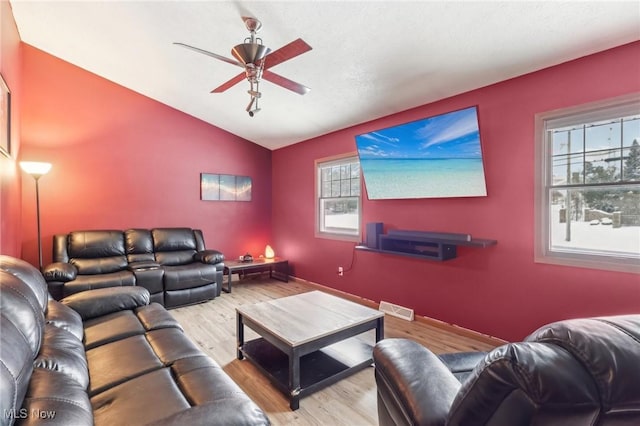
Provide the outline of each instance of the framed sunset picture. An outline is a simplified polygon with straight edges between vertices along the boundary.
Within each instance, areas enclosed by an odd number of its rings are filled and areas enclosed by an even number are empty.
[[[251,201],[252,197],[252,181],[251,177],[222,174],[201,173],[200,185],[201,191],[201,200],[208,201]]]

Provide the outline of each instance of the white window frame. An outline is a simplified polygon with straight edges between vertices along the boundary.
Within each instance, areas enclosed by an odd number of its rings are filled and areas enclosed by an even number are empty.
[[[549,189],[552,185],[551,147],[547,129],[576,125],[623,117],[640,113],[640,92],[610,99],[558,110],[537,114],[535,118],[535,138],[536,142],[535,167],[535,262],[625,272],[640,273],[640,259],[632,256],[615,256],[577,252],[552,250],[550,242],[550,226]]]
[[[336,156],[318,159],[314,162],[315,170],[315,186],[316,190],[315,195],[315,237],[360,242],[362,229],[362,174],[360,173],[358,184],[359,188],[359,192],[357,196],[351,195],[345,198],[356,198],[358,211],[357,218],[357,229],[351,230],[347,230],[335,228],[326,228],[324,224],[324,216],[321,210],[323,204],[322,199],[322,181],[321,176],[322,168],[351,163],[359,163],[359,159],[356,152]],[[330,197],[333,198],[342,198],[344,197]]]

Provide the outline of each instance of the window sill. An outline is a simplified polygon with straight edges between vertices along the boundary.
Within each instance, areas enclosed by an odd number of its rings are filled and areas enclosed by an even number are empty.
[[[360,243],[361,239],[359,235],[344,234],[336,233],[320,232],[316,232],[315,235],[316,238],[328,239],[332,240],[345,241]]]
[[[604,256],[593,256],[568,253],[555,253],[551,254],[540,254],[535,256],[535,262],[563,266],[576,267],[628,273],[640,273],[640,260],[632,258],[620,258],[612,257],[608,259]]]

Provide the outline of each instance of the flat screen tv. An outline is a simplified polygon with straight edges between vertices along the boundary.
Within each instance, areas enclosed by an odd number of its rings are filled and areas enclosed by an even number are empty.
[[[487,196],[477,111],[475,106],[363,134],[356,136],[356,144],[367,194],[369,200],[460,197],[472,197]]]

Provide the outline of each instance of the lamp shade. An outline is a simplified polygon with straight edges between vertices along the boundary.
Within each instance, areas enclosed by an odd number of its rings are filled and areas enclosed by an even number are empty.
[[[20,166],[22,170],[31,175],[37,178],[42,176],[48,173],[52,167],[52,163],[41,162],[25,161],[20,162]]]
[[[274,258],[275,257],[275,253],[271,246],[269,245],[267,245],[265,249],[265,258],[270,259]]]

